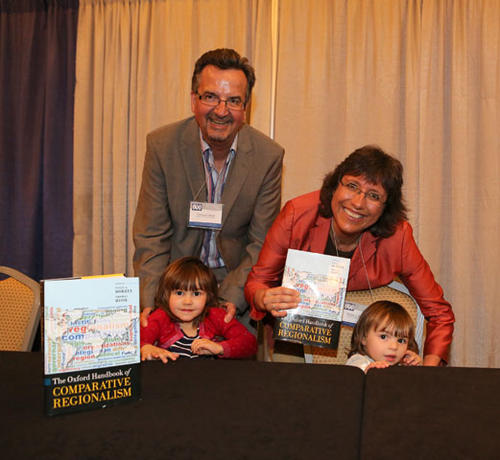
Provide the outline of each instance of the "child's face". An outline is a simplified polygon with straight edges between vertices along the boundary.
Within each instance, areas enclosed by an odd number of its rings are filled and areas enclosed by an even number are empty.
[[[399,363],[406,353],[408,346],[408,338],[400,338],[394,335],[395,332],[386,330],[384,325],[377,330],[374,328],[370,329],[369,333],[362,341],[366,354],[375,361],[384,361],[392,365]]]
[[[202,290],[191,291],[187,290],[176,289],[171,292],[169,300],[169,306],[172,313],[178,318],[181,323],[190,323],[202,313],[205,307],[207,296],[206,292]]]

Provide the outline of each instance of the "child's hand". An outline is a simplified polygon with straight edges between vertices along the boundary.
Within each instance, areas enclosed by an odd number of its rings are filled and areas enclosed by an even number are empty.
[[[204,338],[200,338],[193,341],[192,346],[191,344],[191,349],[194,354],[203,355],[218,355],[223,354],[223,348],[221,344]]]
[[[148,344],[141,347],[141,361],[159,359],[164,363],[167,363],[168,359],[175,361],[179,355],[176,353],[171,352],[162,348]]]
[[[377,361],[370,363],[365,369],[365,373],[369,372],[367,371],[374,368],[385,368],[390,367],[390,364],[388,362],[384,361]]]
[[[414,352],[410,350],[407,350],[407,351],[402,360],[401,359],[401,364],[407,366],[416,366],[421,365],[421,359],[419,355]]]

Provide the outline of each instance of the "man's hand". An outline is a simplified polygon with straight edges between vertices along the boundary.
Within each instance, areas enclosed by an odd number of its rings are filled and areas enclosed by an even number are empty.
[[[158,347],[148,344],[142,346],[140,351],[141,353],[141,361],[159,359],[164,363],[168,363],[168,359],[174,361],[180,356],[176,353],[171,352],[162,348]]]
[[[140,323],[142,327],[147,327],[148,325],[148,318],[151,313],[153,310],[153,308],[151,307],[148,307],[144,308],[140,315]]]
[[[194,340],[191,346],[191,349],[194,354],[203,355],[219,355],[223,354],[223,348],[221,344],[210,340],[205,338],[201,338]]]
[[[235,318],[237,311],[236,306],[234,303],[226,301],[222,301],[220,304],[221,307],[226,309],[226,314],[224,318],[224,323],[228,323],[234,318]]]
[[[286,310],[298,307],[300,299],[300,294],[296,290],[284,287],[277,287],[273,288],[260,289],[256,291],[254,300],[258,310],[270,312],[274,317],[283,317],[287,314]]]

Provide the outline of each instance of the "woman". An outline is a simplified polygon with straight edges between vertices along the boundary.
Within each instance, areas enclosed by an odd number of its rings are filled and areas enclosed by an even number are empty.
[[[449,347],[452,340],[454,317],[450,304],[444,299],[442,289],[436,281],[427,263],[421,254],[414,240],[411,225],[407,222],[406,209],[402,197],[403,169],[401,163],[377,147],[365,146],[353,152],[326,177],[320,190],[295,198],[286,204],[268,232],[257,263],[250,272],[245,289],[245,295],[251,307],[251,318],[261,320],[268,312],[276,317],[285,316],[288,309],[298,306],[299,295],[297,291],[280,286],[288,248],[351,258],[347,291],[370,289],[385,285],[398,278],[404,283],[418,303],[428,322],[424,350],[424,365],[436,365],[447,362]]]

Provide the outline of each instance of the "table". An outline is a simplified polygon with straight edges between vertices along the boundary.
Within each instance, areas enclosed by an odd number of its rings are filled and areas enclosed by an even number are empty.
[[[344,366],[270,363],[222,360],[186,360],[173,363],[147,362],[141,366],[142,399],[108,408],[51,417],[43,415],[42,353],[0,352],[0,442],[3,458],[72,459],[88,458],[153,459],[340,459],[500,459],[500,369],[450,368],[407,368],[373,369],[366,375],[357,368]]]
[[[462,368],[413,368],[396,367],[368,373],[366,377],[362,427],[361,459],[423,459],[427,460],[460,459],[500,459],[500,369]]]
[[[109,408],[50,417],[43,415],[43,390],[42,386],[43,358],[41,353],[0,352],[0,405],[2,412],[0,429],[3,458],[95,458],[200,459],[211,458],[226,459],[251,458],[316,459],[330,457],[333,451],[337,459],[350,459],[358,457],[364,376],[358,369],[344,366],[316,366],[300,364],[275,364],[250,361],[212,360],[185,360],[173,363],[147,362],[141,368],[142,399]]]

